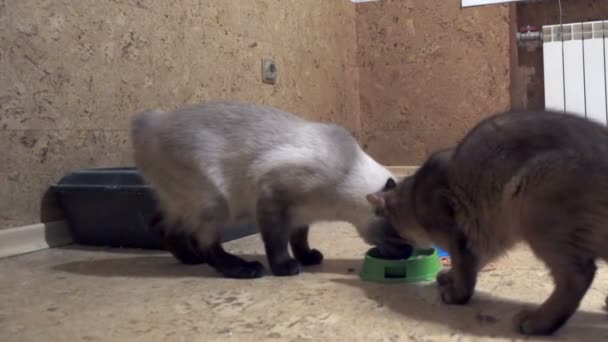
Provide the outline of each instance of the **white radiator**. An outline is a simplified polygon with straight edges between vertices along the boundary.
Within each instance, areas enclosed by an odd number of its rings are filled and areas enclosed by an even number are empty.
[[[544,77],[545,95],[545,107],[549,109],[572,112],[607,125],[608,107],[608,21],[591,22],[543,26],[543,33]],[[563,26],[563,34],[559,28]]]

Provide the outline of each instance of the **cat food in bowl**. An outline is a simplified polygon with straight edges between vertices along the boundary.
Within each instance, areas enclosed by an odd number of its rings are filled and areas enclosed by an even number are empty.
[[[362,270],[360,276],[363,280],[384,283],[409,283],[413,282],[434,280],[438,273],[442,268],[442,266],[436,249],[432,248],[428,249],[414,249],[409,258],[397,259],[384,259],[378,250],[375,246],[366,253]]]

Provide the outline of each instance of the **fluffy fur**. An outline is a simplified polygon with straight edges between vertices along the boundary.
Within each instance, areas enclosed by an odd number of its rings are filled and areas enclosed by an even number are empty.
[[[370,202],[383,209],[402,235],[416,245],[427,245],[432,241],[451,253],[452,269],[439,275],[437,279],[442,300],[449,304],[463,304],[468,302],[473,294],[478,272],[484,265],[502,254],[519,241],[525,241],[550,270],[555,283],[554,293],[536,310],[523,312],[516,316],[517,329],[526,334],[551,334],[561,327],[576,310],[594,278],[597,258],[607,259],[608,253],[608,128],[574,115],[544,111],[518,111],[496,115],[481,122],[454,148],[440,151],[431,156],[413,176],[402,181],[394,190],[369,196]]]
[[[375,216],[373,207],[364,199],[366,195],[380,190],[393,178],[392,174],[363,151],[348,131],[336,125],[308,121],[275,108],[242,103],[213,102],[183,108],[174,112],[149,111],[136,115],[133,120],[131,133],[137,168],[156,192],[162,213],[154,222],[173,254],[185,263],[206,262],[228,277],[243,278],[260,277],[263,273],[263,266],[256,262],[247,262],[223,250],[219,242],[223,227],[238,224],[256,223],[262,235],[271,269],[275,275],[292,275],[299,273],[299,264],[309,265],[321,263],[322,253],[308,247],[308,224],[319,221],[340,220],[352,223],[367,242],[387,248],[404,245],[384,218]],[[288,253],[288,242],[292,248],[296,261]]]

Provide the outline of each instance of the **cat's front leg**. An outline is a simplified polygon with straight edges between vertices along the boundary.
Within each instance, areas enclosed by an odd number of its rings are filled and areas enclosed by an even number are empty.
[[[317,265],[321,264],[323,258],[323,254],[316,249],[311,249],[309,245],[308,238],[309,227],[307,224],[306,226],[296,227],[291,233],[290,240],[290,244],[292,248],[293,253],[295,257],[302,265],[307,266]]]
[[[465,236],[461,235],[453,238],[450,242],[450,246],[449,251],[452,265],[450,270],[445,270],[440,273],[437,278],[441,300],[446,304],[462,305],[469,302],[474,292],[478,273],[479,259],[468,247],[468,240]]]
[[[269,192],[263,195],[258,199],[257,206],[257,217],[258,225],[264,244],[268,260],[272,273],[276,276],[289,276],[299,274],[300,270],[300,263],[290,256],[288,247],[290,235],[288,211],[288,202],[282,196],[278,196]]]

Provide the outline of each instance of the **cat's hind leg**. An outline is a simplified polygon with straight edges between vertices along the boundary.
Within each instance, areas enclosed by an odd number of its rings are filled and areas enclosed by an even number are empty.
[[[218,272],[229,278],[246,279],[262,277],[265,273],[264,265],[257,261],[247,261],[224,250],[220,242],[217,241],[201,250],[210,266],[214,267]]]
[[[166,249],[170,251],[178,260],[185,264],[194,264],[207,263],[217,271],[228,278],[257,278],[263,276],[265,272],[263,265],[257,261],[249,262],[224,250],[221,244],[221,232],[228,223],[228,208],[225,201],[218,196],[212,200],[202,201],[203,205],[193,200],[179,202],[180,198],[178,198],[166,206],[170,209],[163,220],[155,219],[157,225],[153,230],[160,231]],[[162,229],[157,228],[161,221],[163,225]]]
[[[203,209],[199,214],[197,219],[198,223],[197,227],[193,232],[196,240],[198,252],[208,264],[226,277],[245,279],[262,277],[265,272],[264,266],[259,261],[247,261],[226,251],[222,246],[221,241],[221,233],[228,223],[228,208],[225,201],[219,201],[216,205]]]
[[[169,228],[165,222],[162,212],[158,210],[151,219],[149,223],[149,231],[160,237],[164,248],[168,251],[178,260],[183,264],[190,265],[200,264],[205,262],[204,257],[199,252],[196,240],[192,234],[184,233],[181,229]]]
[[[205,263],[205,258],[199,251],[196,239],[193,236],[185,234],[170,234],[163,237],[163,243],[166,250],[167,250],[177,259],[183,264],[188,265],[195,265]]]
[[[594,246],[597,239],[593,234],[598,228],[593,226],[604,221],[602,216],[598,217],[598,208],[602,205],[604,197],[601,190],[605,187],[605,176],[604,169],[572,150],[557,150],[543,154],[528,162],[519,172],[520,181],[519,196],[523,210],[520,219],[519,229],[524,240],[528,242],[535,255],[544,262],[549,269],[555,285],[553,292],[539,307],[531,311],[525,310],[516,316],[516,323],[521,333],[532,335],[551,335],[565,324],[578,308],[582,299],[588,290],[595,276],[596,270],[596,259],[599,252]]]
[[[555,283],[555,288],[547,300],[539,307],[533,310],[524,310],[515,317],[515,322],[520,332],[529,335],[550,335],[564,325],[575,312],[593,280],[596,272],[596,266],[594,258],[586,254],[571,249],[575,246],[562,246],[557,242],[543,237],[539,239],[529,241],[534,252],[549,268]]]

